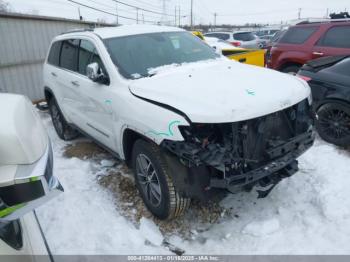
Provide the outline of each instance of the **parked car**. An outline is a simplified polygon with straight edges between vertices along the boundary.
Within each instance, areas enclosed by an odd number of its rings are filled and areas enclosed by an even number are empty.
[[[232,46],[229,42],[219,39],[212,37],[205,37],[204,40],[208,45],[215,49],[217,53],[221,54],[232,60],[234,60],[239,62],[258,66],[265,67],[265,51],[263,50],[257,50],[240,48]]]
[[[263,29],[261,30],[252,32],[260,38],[265,36],[269,36],[271,37],[275,35],[275,34],[281,30],[277,29]]]
[[[279,31],[270,39],[270,40],[266,45],[264,48],[266,51],[266,59],[267,63],[270,63],[271,57],[271,50],[272,48],[287,31],[287,29]]]
[[[52,151],[49,139],[34,108],[29,100],[23,96],[10,94],[0,94],[0,213],[0,256],[7,255],[23,255],[18,257],[18,261],[32,261],[36,261],[36,257],[30,257],[33,255],[46,255],[46,257],[40,257],[40,261],[46,261],[45,258],[49,259],[49,251],[46,245],[40,226],[33,210],[64,190],[59,182],[53,175],[52,169],[53,165]],[[17,261],[13,257],[11,261]]]
[[[260,48],[259,45],[259,38],[252,33],[253,32],[245,31],[239,31],[235,32],[212,32],[204,34],[205,37],[216,37],[216,38],[230,42],[233,45],[237,47],[256,49]]]
[[[307,62],[301,69],[298,74],[309,83],[312,89],[315,110],[317,114],[316,126],[319,134],[325,141],[336,145],[345,147],[350,146],[350,56],[337,56],[333,57],[322,58]]]
[[[204,40],[204,36],[202,32],[198,31],[192,31],[192,34],[202,40]]]
[[[308,61],[322,57],[340,55],[346,55],[350,54],[350,21],[343,21],[331,20],[326,22],[303,22],[289,28],[288,30],[271,49],[271,56],[268,65],[271,68],[288,73],[295,73]]]
[[[296,77],[263,68],[238,63],[216,54],[214,49],[182,29],[170,27],[138,25],[128,25],[67,33],[54,37],[43,70],[45,93],[54,126],[59,137],[68,140],[74,137],[77,130],[93,139],[125,162],[134,172],[136,185],[147,208],[159,219],[170,219],[181,215],[188,208],[191,199],[208,200],[215,192],[250,190],[258,185],[262,188],[259,192],[261,197],[265,197],[279,181],[294,174],[298,170],[296,158],[311,146],[314,140],[310,109],[311,95],[310,89],[306,82]]]

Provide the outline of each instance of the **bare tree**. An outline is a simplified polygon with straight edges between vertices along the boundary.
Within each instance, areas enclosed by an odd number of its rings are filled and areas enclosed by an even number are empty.
[[[10,7],[9,3],[5,2],[4,0],[0,0],[0,12],[10,12]]]

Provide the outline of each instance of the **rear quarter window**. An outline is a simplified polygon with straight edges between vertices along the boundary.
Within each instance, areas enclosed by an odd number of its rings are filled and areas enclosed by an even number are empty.
[[[279,41],[279,43],[294,44],[302,44],[308,40],[312,35],[314,33],[317,31],[318,27],[292,27],[283,35]]]
[[[61,43],[59,40],[58,42],[54,42],[51,47],[48,58],[48,63],[52,65],[58,66],[59,64],[59,60],[61,47]]]
[[[319,41],[317,44],[319,46],[331,47],[340,48],[350,48],[350,26],[337,26],[329,29],[325,34]]]

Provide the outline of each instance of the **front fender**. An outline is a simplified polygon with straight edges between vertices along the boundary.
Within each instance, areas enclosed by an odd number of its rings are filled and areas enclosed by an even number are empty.
[[[164,139],[176,141],[183,141],[184,139],[178,127],[179,126],[189,126],[190,122],[183,116],[171,110],[147,101],[134,96],[129,101],[129,112],[125,112],[124,115],[121,126],[118,147],[121,154],[123,151],[123,138],[125,130],[129,129],[154,142],[159,145]]]

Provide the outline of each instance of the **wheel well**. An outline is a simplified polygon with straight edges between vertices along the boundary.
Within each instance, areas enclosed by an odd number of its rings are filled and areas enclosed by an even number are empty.
[[[151,141],[149,139],[133,130],[129,129],[126,129],[123,134],[123,150],[125,161],[128,167],[131,167],[131,163],[132,153],[133,147],[135,143],[138,139],[142,139],[147,141]]]
[[[344,105],[350,106],[350,102],[346,100],[340,98],[332,97],[330,98],[325,98],[322,102],[317,105],[316,111],[322,106],[328,103],[339,103],[346,104]]]
[[[279,69],[279,71],[283,71],[285,68],[292,66],[296,66],[301,67],[302,65],[302,64],[295,62],[287,62],[283,64],[282,64]]]

